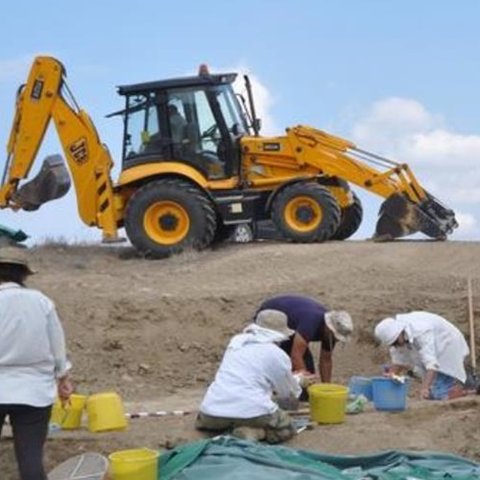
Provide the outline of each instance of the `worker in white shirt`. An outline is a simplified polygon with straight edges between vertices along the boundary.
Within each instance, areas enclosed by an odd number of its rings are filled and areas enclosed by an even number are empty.
[[[261,310],[254,323],[247,326],[242,333],[233,337],[228,346],[214,380],[209,387],[201,404],[196,424],[197,429],[220,432],[231,431],[234,436],[250,439],[265,440],[269,443],[277,443],[288,440],[296,433],[290,417],[278,404],[283,403],[292,404],[292,400],[296,400],[301,392],[299,381],[291,374],[292,366],[289,356],[277,345],[295,333],[287,327],[287,317],[283,312],[272,310]],[[277,403],[272,400],[274,394],[279,399]]]
[[[21,480],[47,480],[43,465],[43,449],[47,434],[52,405],[57,395],[63,402],[67,402],[72,392],[72,386],[68,373],[70,365],[66,358],[64,333],[52,301],[40,292],[25,287],[24,282],[33,272],[28,263],[25,253],[20,248],[6,247],[0,249],[0,434],[7,415],[12,427],[15,453],[20,473]]]
[[[467,391],[464,386],[467,377],[464,364],[465,358],[469,353],[469,349],[462,333],[453,325],[441,316],[424,311],[414,311],[408,313],[398,314],[393,318],[387,318],[381,321],[375,328],[375,336],[383,344],[390,347],[392,365],[387,373],[400,374],[408,370],[417,371],[422,378],[421,398],[425,399],[440,400],[450,399],[465,395]]]

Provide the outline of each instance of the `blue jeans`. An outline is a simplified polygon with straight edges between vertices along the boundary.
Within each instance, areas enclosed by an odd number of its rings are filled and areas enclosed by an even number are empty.
[[[458,380],[450,376],[440,372],[437,372],[434,382],[432,384],[430,391],[430,399],[435,400],[445,400],[449,398],[449,394],[452,389],[459,383]]]

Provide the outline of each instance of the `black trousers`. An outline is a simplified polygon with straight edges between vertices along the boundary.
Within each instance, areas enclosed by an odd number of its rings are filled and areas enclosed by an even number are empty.
[[[303,357],[305,364],[306,368],[310,373],[315,374],[315,368],[313,356],[309,348],[308,347]],[[284,351],[291,357],[291,353],[293,342],[294,334],[289,339],[284,341],[279,344],[280,348]],[[308,393],[306,389],[302,389],[302,392],[299,398],[300,401],[308,401]]]
[[[21,480],[48,480],[43,465],[43,450],[48,432],[48,427],[51,410],[51,406],[45,407],[35,407],[26,405],[6,404],[0,404],[0,435],[6,417],[8,414],[12,428],[14,443],[14,449],[20,473]]]

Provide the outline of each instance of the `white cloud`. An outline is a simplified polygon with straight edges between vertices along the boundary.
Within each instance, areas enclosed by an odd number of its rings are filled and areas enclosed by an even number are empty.
[[[429,128],[439,121],[428,112],[420,102],[414,100],[394,97],[375,102],[359,124],[355,126],[354,133],[357,136],[367,136],[374,130],[381,128],[384,134],[391,135],[399,132],[406,133],[418,131],[420,129]]]
[[[248,75],[251,83],[257,117],[261,119],[262,123],[261,133],[266,136],[278,134],[279,130],[276,125],[271,112],[274,102],[272,94],[256,75],[252,73],[248,67],[241,66],[236,70],[239,74],[234,84],[235,91],[243,95],[248,105],[248,97],[244,81],[244,75]]]
[[[461,167],[478,167],[477,159],[480,158],[480,135],[463,135],[445,130],[436,129],[429,132],[425,132],[414,134],[410,145],[411,150],[411,154],[421,162],[433,166],[437,163],[442,163],[446,165],[455,165],[456,168]]]
[[[463,134],[448,129],[442,117],[429,112],[420,102],[411,99],[389,98],[373,104],[366,114],[358,120],[353,129],[352,138],[361,148],[368,149],[399,161],[408,163],[422,184],[436,196],[456,210],[460,208],[466,211],[459,215],[463,223],[456,237],[478,234],[478,225],[480,221],[480,135]]]
[[[257,118],[260,118],[262,126],[261,131],[261,135],[266,136],[276,135],[283,130],[278,128],[271,112],[273,106],[275,102],[272,94],[266,86],[254,72],[244,62],[240,62],[233,66],[213,67],[208,64],[208,68],[211,73],[236,73],[238,74],[233,86],[235,92],[243,96],[248,107],[248,95],[245,85],[244,76],[248,75],[251,84]],[[197,71],[194,72],[190,71],[185,75],[197,75]]]
[[[479,221],[473,214],[456,211],[456,218],[459,224],[458,228],[455,232],[452,237],[454,239],[478,239],[480,235]]]
[[[241,61],[238,65],[215,68],[210,69],[213,73],[230,72],[236,72],[238,75],[233,85],[235,92],[241,94],[244,98],[248,107],[248,94],[245,86],[244,75],[248,75],[251,83],[257,117],[261,119],[262,123],[261,134],[265,136],[274,135],[278,134],[279,130],[277,127],[271,112],[274,102],[274,98],[269,90],[256,74],[252,72],[251,68],[246,65]]]
[[[470,231],[476,228],[478,224],[477,219],[471,214],[467,213],[457,212],[456,216],[461,229],[466,231]]]
[[[279,133],[272,115],[271,110],[274,103],[273,96],[266,86],[262,83],[258,76],[253,73],[250,68],[242,63],[232,68],[222,70],[225,71],[230,71],[238,73],[238,76],[233,85],[235,91],[243,96],[248,106],[248,95],[245,85],[244,76],[248,74],[251,84],[257,118],[260,118],[262,122],[261,134],[265,136],[274,135]]]

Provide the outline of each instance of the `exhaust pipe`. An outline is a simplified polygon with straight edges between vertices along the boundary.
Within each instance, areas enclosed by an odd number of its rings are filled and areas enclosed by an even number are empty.
[[[41,205],[47,202],[64,196],[68,191],[71,185],[71,181],[62,156],[57,154],[46,157],[38,174],[30,181],[22,185],[11,198],[17,206],[24,210],[29,211],[37,210]]]
[[[449,209],[429,193],[425,192],[427,196],[426,200],[418,204],[414,203],[403,194],[397,193],[392,195],[381,205],[375,233],[373,237],[374,241],[387,241],[406,236],[417,232],[421,232],[428,236],[437,240],[445,240],[458,226],[453,210]]]

